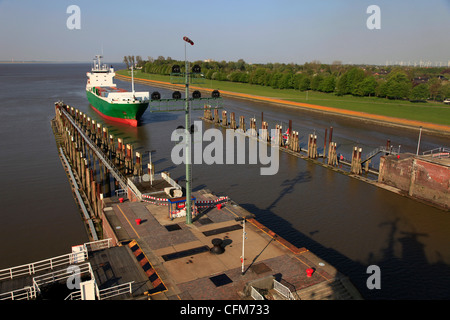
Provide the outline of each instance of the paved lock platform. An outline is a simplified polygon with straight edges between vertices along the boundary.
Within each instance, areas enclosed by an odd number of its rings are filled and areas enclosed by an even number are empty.
[[[114,233],[117,242],[136,251],[135,255],[142,268],[142,272],[148,275],[153,288],[148,291],[149,299],[178,300],[229,300],[250,299],[244,294],[246,283],[272,276],[291,291],[297,299],[301,299],[301,292],[332,283],[337,279],[346,279],[335,268],[306,249],[295,247],[252,218],[247,219],[245,225],[246,236],[244,250],[244,273],[242,273],[243,227],[242,222],[235,220],[239,217],[250,217],[250,213],[232,201],[227,203],[220,208],[214,207],[199,210],[198,215],[194,216],[191,224],[186,224],[186,217],[169,219],[169,206],[151,204],[146,202],[129,202],[119,203],[112,201],[105,201],[104,215]],[[338,299],[344,296],[348,299],[359,299],[360,295],[347,280],[345,294],[331,291],[328,295],[327,299]],[[193,194],[198,200],[216,200],[216,196],[206,191],[202,190]],[[213,246],[213,239],[220,239],[224,250],[222,254],[215,254],[210,250]],[[306,271],[309,267],[314,269],[313,275],[308,277]],[[140,219],[139,225],[135,219]]]

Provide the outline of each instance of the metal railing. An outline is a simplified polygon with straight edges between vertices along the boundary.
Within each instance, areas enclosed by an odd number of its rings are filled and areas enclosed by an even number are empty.
[[[0,294],[0,300],[30,300],[36,298],[36,288],[33,286],[28,286],[23,288]]]
[[[450,148],[441,147],[439,148],[435,148],[435,149],[423,152],[423,155],[431,155],[432,158],[446,158],[450,157]]]
[[[69,121],[80,134],[85,141],[89,146],[95,153],[99,159],[103,162],[110,172],[119,183],[123,189],[127,189],[126,179],[125,178],[110,160],[104,157],[103,153],[98,146],[94,144],[90,138],[86,136],[82,129],[78,127],[77,123],[73,120],[70,114],[62,108],[60,109]]]
[[[117,189],[119,190],[115,190],[115,195],[118,197],[125,196],[123,195],[127,196],[128,194],[127,189]]]
[[[103,289],[98,291],[98,296],[99,300],[103,300],[111,298],[119,295],[126,294],[132,294],[132,284],[135,282],[133,281],[127,283],[118,285],[113,287]]]
[[[296,300],[289,288],[288,288],[279,282],[274,279],[273,281],[274,285],[274,289],[283,296],[289,300]]]
[[[81,290],[79,290],[77,291],[72,292],[63,300],[81,300]]]
[[[177,190],[181,190],[181,186],[176,183],[170,176],[169,177],[167,173],[163,172],[161,173],[161,177],[173,187],[177,189]]]
[[[96,289],[96,293],[98,300],[103,300],[111,298],[119,295],[126,294],[132,294],[132,284],[135,282],[133,281],[130,282],[122,284],[112,287],[99,290],[98,289],[97,285],[95,284]],[[81,290],[77,291],[75,291],[69,294],[64,300],[81,300]]]
[[[84,247],[87,252],[91,252],[104,249],[110,248],[112,243],[112,239],[111,238],[107,238],[109,239],[106,239],[90,242],[84,244]]]
[[[142,195],[141,193],[132,181],[132,180],[128,178],[127,181],[127,183],[128,189],[132,191],[141,202],[142,199]]]
[[[14,267],[0,270],[0,280],[13,279],[20,276],[32,275],[38,272],[43,271],[50,269],[52,270],[56,267],[58,267],[71,264],[75,261],[84,261],[87,257],[87,251],[83,249],[83,251],[71,253],[36,262],[19,266]]]
[[[40,287],[44,285],[65,280],[71,277],[78,276],[85,273],[89,273],[92,280],[94,277],[93,271],[90,263],[85,263],[83,264],[79,264],[76,269],[73,269],[74,272],[72,272],[66,268],[58,270],[54,272],[49,273],[39,276],[33,278],[33,285],[40,293]]]
[[[256,290],[252,285],[251,290],[251,297],[255,300],[265,300],[263,296],[260,294],[258,290]]]
[[[385,146],[381,146],[370,152],[362,162],[362,164],[369,160],[378,154],[378,153],[383,152],[389,154],[399,154],[400,150],[399,146],[398,148],[391,146],[388,148]]]
[[[44,271],[49,269],[52,270],[57,267],[73,265],[75,263],[85,261],[88,256],[88,252],[110,248],[112,244],[112,239],[106,239],[85,243],[81,251],[74,252],[64,255],[28,264],[0,270],[0,280],[9,280],[18,277],[32,275],[38,272]],[[36,298],[37,292],[40,292],[39,286],[63,280],[76,275],[80,275],[84,273],[89,272],[91,279],[95,279],[90,263],[76,264],[78,269],[72,269],[77,272],[72,272],[65,268],[38,276],[32,278],[32,286],[27,286],[23,288],[4,293],[0,293],[0,300],[28,300]],[[67,296],[76,301],[78,292],[74,292]]]

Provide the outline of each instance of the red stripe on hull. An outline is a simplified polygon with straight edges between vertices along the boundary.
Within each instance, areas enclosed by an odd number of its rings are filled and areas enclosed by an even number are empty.
[[[91,104],[91,106],[99,115],[108,120],[116,122],[130,125],[134,127],[137,127],[138,125],[138,121],[134,119],[126,119],[114,117],[108,116],[102,113],[93,106]]]

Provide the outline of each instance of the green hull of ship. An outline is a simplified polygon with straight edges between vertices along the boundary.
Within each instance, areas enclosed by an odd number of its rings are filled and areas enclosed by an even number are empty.
[[[87,98],[91,105],[101,113],[107,117],[119,119],[130,120],[139,120],[148,107],[149,102],[139,103],[117,103],[112,104],[105,101],[100,98],[91,92],[86,90],[87,94]]]

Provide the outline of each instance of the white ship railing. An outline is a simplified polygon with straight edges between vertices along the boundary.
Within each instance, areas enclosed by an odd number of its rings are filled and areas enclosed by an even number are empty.
[[[36,288],[33,286],[28,286],[23,288],[0,294],[0,300],[30,300],[36,298]]]
[[[99,290],[98,289],[97,285],[95,285],[96,289],[96,293],[98,300],[104,300],[117,296],[124,294],[132,294],[132,284],[135,282],[133,281],[126,283],[115,286],[112,287]],[[64,300],[82,300],[81,291],[80,289],[79,291],[75,291],[69,294]]]
[[[18,266],[10,268],[0,270],[0,281],[2,280],[13,279],[21,276],[32,275],[38,272],[43,271],[50,269],[52,270],[57,267],[71,264],[75,261],[84,261],[87,257],[87,251],[83,249],[83,251],[71,253],[32,263]]]
[[[48,284],[65,280],[71,277],[80,276],[84,273],[89,273],[92,280],[94,277],[93,271],[90,263],[86,263],[77,265],[77,269],[72,270],[76,272],[72,272],[67,269],[63,269],[59,270],[39,276],[33,278],[33,286],[40,292],[39,288],[47,284]]]

